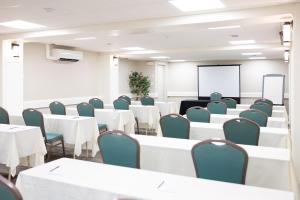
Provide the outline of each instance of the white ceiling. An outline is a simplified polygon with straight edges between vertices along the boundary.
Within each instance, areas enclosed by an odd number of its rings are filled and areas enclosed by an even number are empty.
[[[262,23],[262,19],[248,20],[228,20],[224,22],[195,23],[191,24],[171,26],[167,24],[156,27],[146,24],[144,28],[126,28],[126,24],[130,21],[137,22],[147,19],[154,19],[159,22],[160,18],[172,17],[195,14],[200,14],[204,12],[182,13],[165,0],[50,0],[0,0],[0,23],[12,20],[24,20],[43,25],[47,27],[34,31],[40,31],[76,28],[76,34],[71,34],[60,36],[35,38],[27,39],[27,41],[36,42],[52,43],[77,47],[92,51],[113,53],[125,57],[136,59],[148,59],[152,56],[168,55],[172,59],[199,60],[232,60],[245,59],[245,56],[241,56],[241,52],[261,52],[270,59],[277,59],[282,58],[283,50],[280,44],[279,34],[282,17],[275,16],[271,16],[269,21]],[[289,3],[299,1],[293,0],[254,0],[250,1],[240,0],[222,0],[226,7],[220,10],[209,10],[210,13],[218,12],[226,10],[242,10],[248,8],[267,6]],[[154,54],[140,55],[129,55],[120,48],[135,46],[158,51]],[[234,47],[227,42],[231,40],[246,40],[253,39],[257,41],[257,45],[248,47]],[[108,25],[112,23],[120,23],[120,28],[116,24],[113,29],[91,29],[87,30],[84,28],[93,25]],[[208,27],[223,26],[228,25],[241,25],[240,29],[220,30],[208,30]],[[19,33],[22,31],[16,29],[0,27],[0,34],[10,34]],[[75,41],[74,39],[80,37],[96,37],[96,40]],[[238,35],[238,38],[233,38],[229,35]]]

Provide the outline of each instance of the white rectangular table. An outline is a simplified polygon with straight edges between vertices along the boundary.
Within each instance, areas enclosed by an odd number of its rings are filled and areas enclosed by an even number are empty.
[[[58,133],[62,134],[64,138],[64,143],[74,145],[74,155],[79,156],[82,152],[82,145],[88,142],[89,146],[92,150],[92,155],[95,156],[98,150],[97,139],[99,134],[96,119],[92,117],[67,116],[63,115],[58,115],[44,114],[44,123],[46,132],[51,132]],[[22,115],[13,115],[9,117],[12,124],[18,124],[23,125],[25,124]]]
[[[161,116],[164,116],[170,114],[178,114],[179,112],[178,106],[176,102],[169,102],[155,101],[155,106],[157,106],[160,112]],[[141,105],[141,102],[139,101],[131,101],[131,104],[136,105]]]
[[[32,166],[36,166],[44,163],[44,157],[47,153],[46,147],[45,145],[43,136],[41,132],[40,128],[34,127],[15,125],[10,125],[0,124],[0,163],[6,165],[10,170],[10,175],[15,176],[16,172],[16,167],[21,163],[21,159],[24,158],[29,157],[27,165]]]
[[[287,148],[287,144],[289,136],[289,132],[287,128],[282,128],[264,127],[260,127],[259,146],[276,147]],[[225,139],[225,137],[223,129],[223,124],[208,123],[192,122],[190,124],[190,139],[195,140],[204,140],[214,138],[218,138]]]
[[[125,110],[105,109],[95,109],[95,117],[97,121],[97,123],[102,124],[106,124],[108,128],[108,130],[119,130],[124,131],[129,134],[134,134],[135,132],[134,125],[135,127],[135,120],[133,112],[130,110]],[[68,115],[78,115],[77,109],[75,108],[67,108],[66,111]]]
[[[227,110],[227,114],[230,115],[238,115],[242,112],[248,109],[244,108],[235,108],[237,109],[228,108]],[[283,110],[273,110],[272,113],[272,117],[276,117],[283,118],[287,117],[285,115],[285,111]]]
[[[130,105],[129,108],[133,113],[135,117],[137,117],[139,123],[147,124],[150,129],[155,129],[156,131],[160,130],[160,126],[159,122],[160,118],[160,115],[158,107],[154,106],[133,105]],[[105,104],[103,108],[112,109],[114,108],[113,104]]]
[[[252,104],[237,104],[236,107],[238,109],[249,109],[251,105]],[[283,106],[273,105],[273,110],[278,110],[285,111],[286,110],[285,106]]]
[[[140,159],[141,169],[156,171],[187,176],[196,177],[195,170],[191,154],[191,150],[194,145],[200,141],[169,138],[164,138],[152,136],[134,135],[130,135],[134,138],[137,139],[141,147],[140,151],[141,151]],[[284,190],[291,190],[290,179],[290,152],[286,149],[240,145],[243,148],[247,151],[249,158],[248,167],[246,177],[246,183],[247,185],[263,187]]]
[[[269,117],[268,118],[267,127],[282,128],[288,128],[287,122],[285,118]],[[211,114],[210,123],[220,123],[222,124],[227,121],[231,119],[238,118],[239,118],[239,115],[229,115],[215,114]]]
[[[56,200],[60,199],[67,200],[94,200],[99,199],[103,200],[124,199],[142,199],[165,200],[181,200],[185,199],[192,200],[207,199],[218,200],[216,199],[231,200],[294,200],[294,194],[286,191],[273,190],[262,188],[214,181],[174,175],[143,170],[115,166],[78,160],[63,158],[32,169],[21,172],[18,177],[16,184],[25,200]]]

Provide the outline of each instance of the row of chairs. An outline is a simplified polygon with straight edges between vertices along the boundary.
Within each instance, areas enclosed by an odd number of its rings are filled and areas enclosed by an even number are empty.
[[[206,140],[198,143],[193,147],[191,152],[197,177],[202,178],[220,181],[243,184],[245,183],[245,177],[247,168],[248,158],[247,152],[242,148],[232,142],[225,140]],[[120,131],[108,131],[98,137],[98,141],[99,149],[101,149],[101,154],[103,159],[103,163],[108,164],[140,169],[140,146],[137,140]]]
[[[249,110],[250,118],[245,112],[245,117],[237,118],[229,120],[223,124],[223,129],[225,136],[226,140],[232,141],[232,142],[240,144],[253,145],[258,145],[260,132],[260,127],[255,121],[251,120],[252,115],[252,111],[259,113],[261,111]],[[189,133],[190,135],[190,121],[182,116],[175,114],[168,114],[170,115],[163,116],[160,121],[160,124],[163,136],[173,138],[188,139],[190,138]]]

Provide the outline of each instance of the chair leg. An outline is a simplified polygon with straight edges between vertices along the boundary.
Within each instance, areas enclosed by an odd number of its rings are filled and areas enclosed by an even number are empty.
[[[9,166],[8,179],[10,182],[11,180],[11,168]]]
[[[88,158],[88,142],[86,142],[86,158]]]
[[[26,157],[27,161],[27,166],[30,167],[31,166],[30,163],[30,156],[28,156]]]
[[[138,119],[136,117],[135,119],[137,126],[137,133],[140,134],[139,125]]]
[[[49,145],[47,152],[47,162],[51,161],[50,160],[51,152],[50,154],[51,150],[51,145]]]
[[[63,153],[63,157],[65,157],[66,156],[65,151],[64,140],[62,139],[61,141]]]

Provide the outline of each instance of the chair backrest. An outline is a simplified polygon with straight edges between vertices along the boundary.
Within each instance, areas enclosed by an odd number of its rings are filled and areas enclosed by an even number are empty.
[[[104,103],[101,99],[97,98],[93,98],[89,100],[89,104],[90,104],[96,109],[103,109],[104,107]]]
[[[226,114],[227,112],[227,108],[226,104],[220,101],[215,101],[208,103],[207,106],[208,111],[212,114]]]
[[[131,104],[131,98],[125,95],[123,95],[119,97],[119,99],[123,99],[127,101],[129,104],[130,106]]]
[[[220,101],[222,98],[222,94],[217,92],[212,92],[214,93],[211,93],[210,97],[210,101]]]
[[[207,110],[201,107],[195,106],[196,107],[192,107],[187,110],[186,115],[189,120],[193,122],[202,122],[209,123],[210,121],[210,112]]]
[[[28,109],[23,110],[22,114],[24,121],[27,126],[33,126],[40,127],[42,134],[46,141],[47,141],[47,139],[45,131],[43,115],[42,113],[34,109],[30,108]]]
[[[62,102],[55,101],[51,103],[50,103],[49,107],[51,112],[51,114],[60,115],[66,115],[66,110],[64,104],[60,103]]]
[[[263,99],[258,99],[253,103],[255,104],[259,102],[263,102],[268,104],[272,106],[273,106],[273,102],[271,100],[262,98]]]
[[[256,109],[261,111],[265,113],[270,117],[272,116],[272,106],[269,105],[269,104],[262,102],[258,102],[250,106],[250,109]]]
[[[253,121],[249,120],[245,118],[235,118],[237,119],[232,119],[228,121],[226,121],[223,125],[223,129],[225,136],[226,140],[239,144],[254,145],[258,146],[260,132],[260,128],[258,124]]]
[[[147,96],[145,96],[141,98],[141,104],[144,105],[154,105],[154,98]]]
[[[4,108],[0,107],[0,124],[10,124],[9,119],[9,114],[8,113]]]
[[[171,114],[161,117],[160,121],[161,131],[162,129],[162,134],[164,137],[179,138],[185,139],[189,139],[190,125],[190,124],[189,120],[177,114]]]
[[[98,143],[101,155],[102,155],[103,161],[106,164],[116,165],[121,166],[135,168],[140,168],[140,146],[137,140],[129,136],[123,132],[121,131],[113,130],[115,131],[108,131],[98,137]]]
[[[198,178],[202,178],[220,181],[242,184],[245,184],[245,179],[247,168],[248,161],[248,157],[247,153],[244,149],[233,143],[229,141],[223,140],[206,140],[195,145],[192,149],[192,155],[195,168],[196,172]]]
[[[95,115],[94,111],[94,107],[90,104],[85,102],[83,102],[77,105],[77,109],[79,116],[92,117],[96,116]]]
[[[21,200],[23,199],[20,192],[18,190],[15,186],[14,184],[13,184],[9,181],[0,175],[0,199],[3,200]]]
[[[240,113],[239,116],[240,117],[241,117],[251,120],[255,122],[260,126],[262,127],[266,127],[267,125],[268,118],[267,114],[266,114],[263,112],[259,110],[253,109],[249,109],[251,110],[246,110]]]
[[[223,101],[227,106],[227,108],[236,108],[237,102],[235,99],[229,98],[226,98],[222,99],[222,103]]]
[[[113,104],[115,109],[118,110],[129,110],[129,105],[128,101],[125,100],[121,98],[117,99],[113,102]]]

